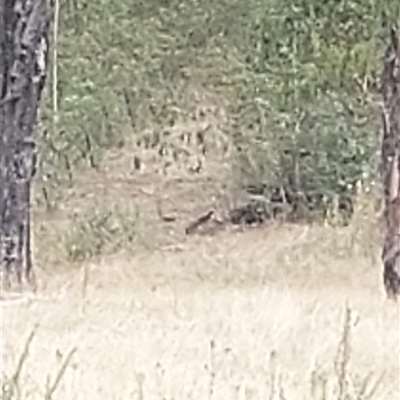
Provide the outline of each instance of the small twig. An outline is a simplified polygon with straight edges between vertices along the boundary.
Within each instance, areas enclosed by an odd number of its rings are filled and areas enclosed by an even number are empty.
[[[270,378],[271,388],[270,393],[269,400],[274,400],[276,392],[276,375],[277,377],[276,369],[277,371],[276,360],[277,356],[275,351],[273,349],[270,354],[270,358],[269,362],[270,366]]]
[[[215,344],[214,340],[210,340],[210,359],[209,363],[208,372],[210,373],[209,392],[209,397],[208,395],[209,400],[212,400],[213,395],[214,391],[215,375],[214,356]]]
[[[21,373],[24,364],[28,356],[29,350],[30,345],[36,333],[37,327],[38,329],[38,324],[36,324],[28,337],[28,338],[25,344],[24,349],[19,359],[19,361],[17,365],[15,373],[13,374],[12,381],[16,388],[17,386],[18,388],[18,383]]]
[[[91,139],[87,132],[85,130],[84,135],[85,143],[88,157],[89,161],[89,164],[91,168],[96,169],[98,168],[98,166],[95,160],[94,156],[94,152]]]
[[[348,381],[348,369],[350,358],[351,347],[350,346],[351,323],[352,317],[351,310],[348,304],[346,304],[345,314],[345,318],[343,326],[343,331],[342,336],[339,343],[335,364],[336,374],[337,374],[339,393],[337,398],[341,400],[345,398],[349,382]]]
[[[76,348],[73,348],[68,354],[65,360],[61,366],[54,380],[53,384],[51,384],[47,383],[45,398],[45,400],[51,400],[53,395],[55,392],[66,370],[67,366],[68,366],[73,355],[76,351]]]
[[[81,294],[82,296],[81,311],[84,316],[85,312],[86,299],[88,284],[89,278],[89,274],[88,267],[85,263],[82,267],[82,281]]]
[[[211,210],[201,216],[193,222],[189,224],[185,230],[186,235],[187,234],[191,234],[195,232],[199,227],[209,221],[210,219],[214,214],[214,210]]]

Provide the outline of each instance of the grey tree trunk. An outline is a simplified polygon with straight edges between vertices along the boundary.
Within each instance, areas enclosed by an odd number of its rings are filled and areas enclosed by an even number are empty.
[[[0,0],[0,170],[0,263],[4,283],[19,288],[25,283],[34,284],[30,239],[30,204],[31,184],[36,168],[36,151],[34,132],[38,108],[46,77],[46,71],[48,47],[48,40],[51,18],[51,5],[48,0]]]
[[[383,122],[382,159],[383,185],[384,190],[385,210],[386,234],[382,253],[382,257],[384,266],[384,284],[386,292],[389,298],[397,299],[400,294],[400,195],[399,191],[400,187],[400,108],[400,33],[397,29],[393,28],[391,32],[390,42],[385,55],[384,65],[382,79],[383,111],[382,110]]]

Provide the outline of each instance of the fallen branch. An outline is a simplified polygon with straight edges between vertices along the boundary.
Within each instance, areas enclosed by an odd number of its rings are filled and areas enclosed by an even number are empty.
[[[187,234],[191,234],[195,232],[201,225],[203,225],[209,221],[214,214],[214,210],[211,210],[206,213],[202,215],[193,222],[189,224],[185,230],[186,235]]]

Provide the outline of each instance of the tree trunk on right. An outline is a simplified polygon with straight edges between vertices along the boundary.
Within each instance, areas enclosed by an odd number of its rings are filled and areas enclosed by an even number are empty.
[[[385,227],[386,233],[383,247],[382,256],[384,267],[383,279],[386,292],[389,298],[396,299],[400,296],[400,198],[399,194],[400,182],[400,172],[399,168],[400,164],[400,33],[398,29],[392,27],[390,39],[390,42],[386,51],[383,70],[382,79],[383,111],[382,109],[383,125],[383,135],[381,156],[383,181],[385,213]]]

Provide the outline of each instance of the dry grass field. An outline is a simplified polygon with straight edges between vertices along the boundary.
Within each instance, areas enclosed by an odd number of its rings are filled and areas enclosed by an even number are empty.
[[[385,299],[381,282],[381,266],[379,262],[379,239],[367,215],[362,212],[349,228],[271,224],[243,231],[229,229],[209,236],[183,236],[182,228],[194,211],[202,209],[203,199],[218,192],[215,182],[208,180],[175,181],[142,179],[126,184],[125,177],[106,170],[101,177],[91,178],[67,199],[64,207],[75,212],[85,205],[91,207],[100,200],[105,203],[129,198],[129,204],[154,211],[155,197],[161,197],[167,212],[178,212],[181,218],[170,224],[143,219],[138,226],[144,234],[127,249],[72,265],[57,260],[63,243],[57,233],[64,224],[62,216],[45,218],[39,211],[35,219],[39,291],[20,299],[6,299],[1,302],[3,399],[118,400],[132,399],[287,400],[392,400],[399,398],[399,308]],[[14,377],[14,386],[20,391],[11,396],[6,381]],[[27,340],[35,326],[34,336]]]

